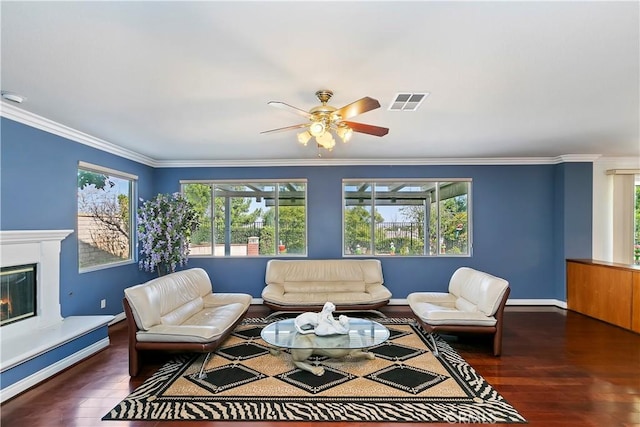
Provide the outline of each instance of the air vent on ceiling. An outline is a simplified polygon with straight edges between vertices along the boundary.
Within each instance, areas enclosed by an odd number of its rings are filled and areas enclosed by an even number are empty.
[[[391,111],[416,111],[421,104],[426,98],[430,93],[398,93],[388,109]]]

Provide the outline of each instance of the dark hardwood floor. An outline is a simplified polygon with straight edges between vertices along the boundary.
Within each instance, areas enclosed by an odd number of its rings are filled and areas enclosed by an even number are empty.
[[[505,326],[502,357],[492,357],[490,344],[486,338],[463,338],[451,341],[451,345],[528,420],[531,427],[601,426],[640,426],[640,335],[607,324],[576,313],[555,308],[507,307],[505,313]],[[293,422],[128,422],[100,421],[101,417],[157,370],[171,356],[158,354],[145,365],[139,377],[128,377],[126,325],[121,322],[110,327],[110,347],[39,385],[4,403],[0,408],[2,426],[48,427],[105,426],[211,426],[292,427]],[[321,423],[322,426],[350,426],[388,427],[413,426],[417,424],[381,423]],[[388,306],[384,311],[392,317],[407,317],[411,315],[407,306]],[[268,312],[260,306],[253,306],[247,315],[251,317],[263,316]],[[314,423],[295,423],[296,426],[310,426]]]

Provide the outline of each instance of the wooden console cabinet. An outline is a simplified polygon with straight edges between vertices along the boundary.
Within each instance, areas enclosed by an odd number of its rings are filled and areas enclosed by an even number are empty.
[[[567,305],[568,309],[581,313],[635,332],[640,334],[640,266],[629,265],[584,259],[568,259],[567,264]]]

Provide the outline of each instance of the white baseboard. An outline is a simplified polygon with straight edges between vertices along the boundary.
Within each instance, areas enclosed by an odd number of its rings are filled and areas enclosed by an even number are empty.
[[[567,309],[567,302],[555,299],[508,299],[507,306],[553,306],[565,309]]]
[[[124,312],[122,312],[114,316],[114,319],[110,322],[109,322],[108,326],[110,326],[126,319],[126,316]]]
[[[4,402],[9,399],[41,382],[63,370],[109,346],[111,340],[107,337],[99,341],[37,372],[5,388],[0,391],[0,402]]]

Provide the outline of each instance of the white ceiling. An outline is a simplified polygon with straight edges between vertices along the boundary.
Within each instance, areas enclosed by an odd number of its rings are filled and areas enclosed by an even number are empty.
[[[541,157],[580,154],[640,156],[640,2],[420,2],[238,2],[1,2],[1,90],[17,92],[28,99],[17,107],[158,161],[206,161],[307,160],[317,157],[317,149],[298,145],[295,131],[262,135],[260,131],[302,123],[307,119],[266,104],[273,99],[307,110],[318,104],[315,91],[326,88],[335,91],[330,104],[338,108],[367,95],[379,100],[382,107],[351,120],[390,128],[390,134],[381,138],[360,133],[325,157],[331,159],[399,159]],[[430,92],[418,112],[394,112],[387,109],[397,92]]]

